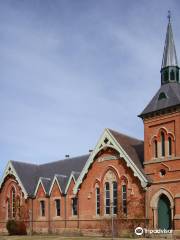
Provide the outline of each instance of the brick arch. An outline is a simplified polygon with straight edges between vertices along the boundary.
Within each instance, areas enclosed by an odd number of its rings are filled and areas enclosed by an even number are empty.
[[[152,145],[156,139],[157,142],[158,140],[157,135],[153,135],[150,140],[149,145]]]
[[[161,195],[164,195],[168,198],[170,202],[171,214],[171,219],[173,223],[174,213],[174,201],[171,193],[167,190],[163,188],[162,188],[154,194],[152,198],[150,204],[151,209],[152,207],[153,213],[153,225],[155,226],[153,226],[156,230],[158,227],[158,202],[159,200]]]
[[[174,206],[174,201],[171,193],[165,189],[163,188],[160,189],[160,190],[155,193],[151,199],[150,206],[152,208],[157,209],[158,205],[158,203],[159,199],[162,194],[167,195],[165,196],[169,199],[171,206],[172,209]]]
[[[101,182],[100,180],[96,178],[93,184],[93,190],[97,185],[100,186]]]
[[[174,142],[175,140],[175,136],[172,132],[168,132],[168,137],[171,137]]]

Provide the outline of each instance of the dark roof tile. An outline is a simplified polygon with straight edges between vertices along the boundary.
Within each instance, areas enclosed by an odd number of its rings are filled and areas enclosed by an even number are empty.
[[[161,86],[157,93],[155,95],[150,102],[139,116],[140,117],[142,117],[147,114],[155,112],[159,110],[163,110],[174,106],[180,105],[180,84],[178,83],[169,83]],[[158,100],[160,93],[164,92],[167,97],[168,98],[159,99]]]

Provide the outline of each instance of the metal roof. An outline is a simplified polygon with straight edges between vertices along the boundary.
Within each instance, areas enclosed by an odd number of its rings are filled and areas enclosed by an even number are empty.
[[[172,28],[170,20],[169,20],[167,28],[167,30],[165,42],[164,51],[163,55],[162,64],[161,68],[164,68],[170,66],[178,66],[178,62],[176,53],[175,44],[174,44]]]

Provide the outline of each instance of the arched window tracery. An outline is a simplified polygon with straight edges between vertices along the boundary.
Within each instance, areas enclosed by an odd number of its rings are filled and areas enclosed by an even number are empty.
[[[104,194],[105,200],[104,198],[105,208],[105,214],[109,215],[110,214],[117,214],[118,210],[118,185],[117,181],[116,176],[112,170],[109,170],[106,174],[104,178],[104,190],[105,190]]]

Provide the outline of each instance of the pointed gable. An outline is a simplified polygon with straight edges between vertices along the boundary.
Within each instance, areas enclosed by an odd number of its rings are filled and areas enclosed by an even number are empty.
[[[134,174],[134,176],[138,177],[143,187],[147,186],[149,181],[143,170],[142,162],[143,160],[143,142],[137,139],[132,138],[128,136],[121,134],[109,129],[105,129],[98,142],[95,148],[91,154],[82,171],[75,185],[74,190],[74,194],[76,194],[78,190],[79,187],[83,181],[84,177],[88,172],[89,168],[93,162],[95,157],[99,151],[106,147],[114,148],[125,161],[127,165],[127,166],[131,168]]]

